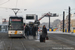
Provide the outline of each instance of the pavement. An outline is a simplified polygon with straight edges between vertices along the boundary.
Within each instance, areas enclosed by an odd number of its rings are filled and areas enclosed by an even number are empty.
[[[52,33],[61,34],[67,34],[75,36],[75,33],[69,32],[71,33],[59,31],[47,31],[48,34]]]
[[[66,34],[68,33],[59,32],[61,33],[57,32],[48,32],[48,34],[49,40],[46,40],[44,44],[44,42],[40,42],[39,40],[40,32],[37,37],[36,35],[36,39],[33,39],[33,36],[29,36],[29,39],[21,38],[8,38],[8,34],[6,33],[0,33],[0,50],[75,50],[75,35],[74,37],[72,33],[72,36],[70,33]]]

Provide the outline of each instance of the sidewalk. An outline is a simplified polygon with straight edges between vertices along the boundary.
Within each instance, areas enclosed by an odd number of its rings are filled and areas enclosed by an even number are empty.
[[[40,39],[39,35],[40,37],[40,32],[36,37],[36,39],[33,39],[33,36],[29,36],[29,39],[27,39],[27,44],[28,42],[27,46],[28,45],[31,47],[40,48],[38,49],[45,50],[60,50],[59,48],[61,48],[61,50],[69,50],[73,50],[75,48],[70,47],[67,45],[63,44],[58,41],[59,42],[55,41],[52,40],[54,39],[50,39],[50,36],[49,39],[50,40],[45,40],[45,44],[44,42],[40,42],[39,37]],[[57,34],[66,34],[68,33],[59,32],[58,31],[56,32],[48,32],[48,34],[52,33]],[[69,48],[69,49],[65,49],[65,48]],[[69,32],[68,35],[69,34],[70,34]],[[26,39],[25,38],[25,40],[26,40]],[[58,49],[56,49],[56,48],[57,48]],[[70,49],[70,48],[71,48],[72,49]]]
[[[52,31],[47,31],[49,35],[50,33],[59,34],[67,34],[75,36],[75,33],[71,33],[59,31],[54,31],[56,32]]]
[[[65,32],[64,33],[61,31],[47,31],[48,34],[65,34],[74,35],[75,37],[75,33],[71,33]],[[38,41],[40,38],[40,34],[43,32],[38,32],[38,36],[37,34],[36,38]]]

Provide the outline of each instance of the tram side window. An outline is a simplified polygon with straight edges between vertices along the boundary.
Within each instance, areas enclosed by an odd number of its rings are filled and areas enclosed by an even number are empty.
[[[26,16],[26,19],[34,19],[34,16]]]

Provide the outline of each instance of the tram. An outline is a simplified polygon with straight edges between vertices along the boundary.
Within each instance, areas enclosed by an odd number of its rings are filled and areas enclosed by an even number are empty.
[[[24,31],[23,22],[23,17],[14,16],[10,16],[9,18],[8,31],[8,36],[11,37],[22,37],[24,35]]]

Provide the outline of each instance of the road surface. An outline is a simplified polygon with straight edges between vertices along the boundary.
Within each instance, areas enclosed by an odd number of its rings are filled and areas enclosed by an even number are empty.
[[[62,34],[50,33],[48,34],[49,40],[46,40],[45,44],[44,42],[41,43],[37,37],[38,37],[40,36],[35,37],[37,38],[35,39],[34,40],[32,36],[29,36],[29,39],[21,38],[17,37],[19,38],[8,38],[8,37],[7,33],[0,33],[0,50],[75,50],[75,36],[67,34]]]

